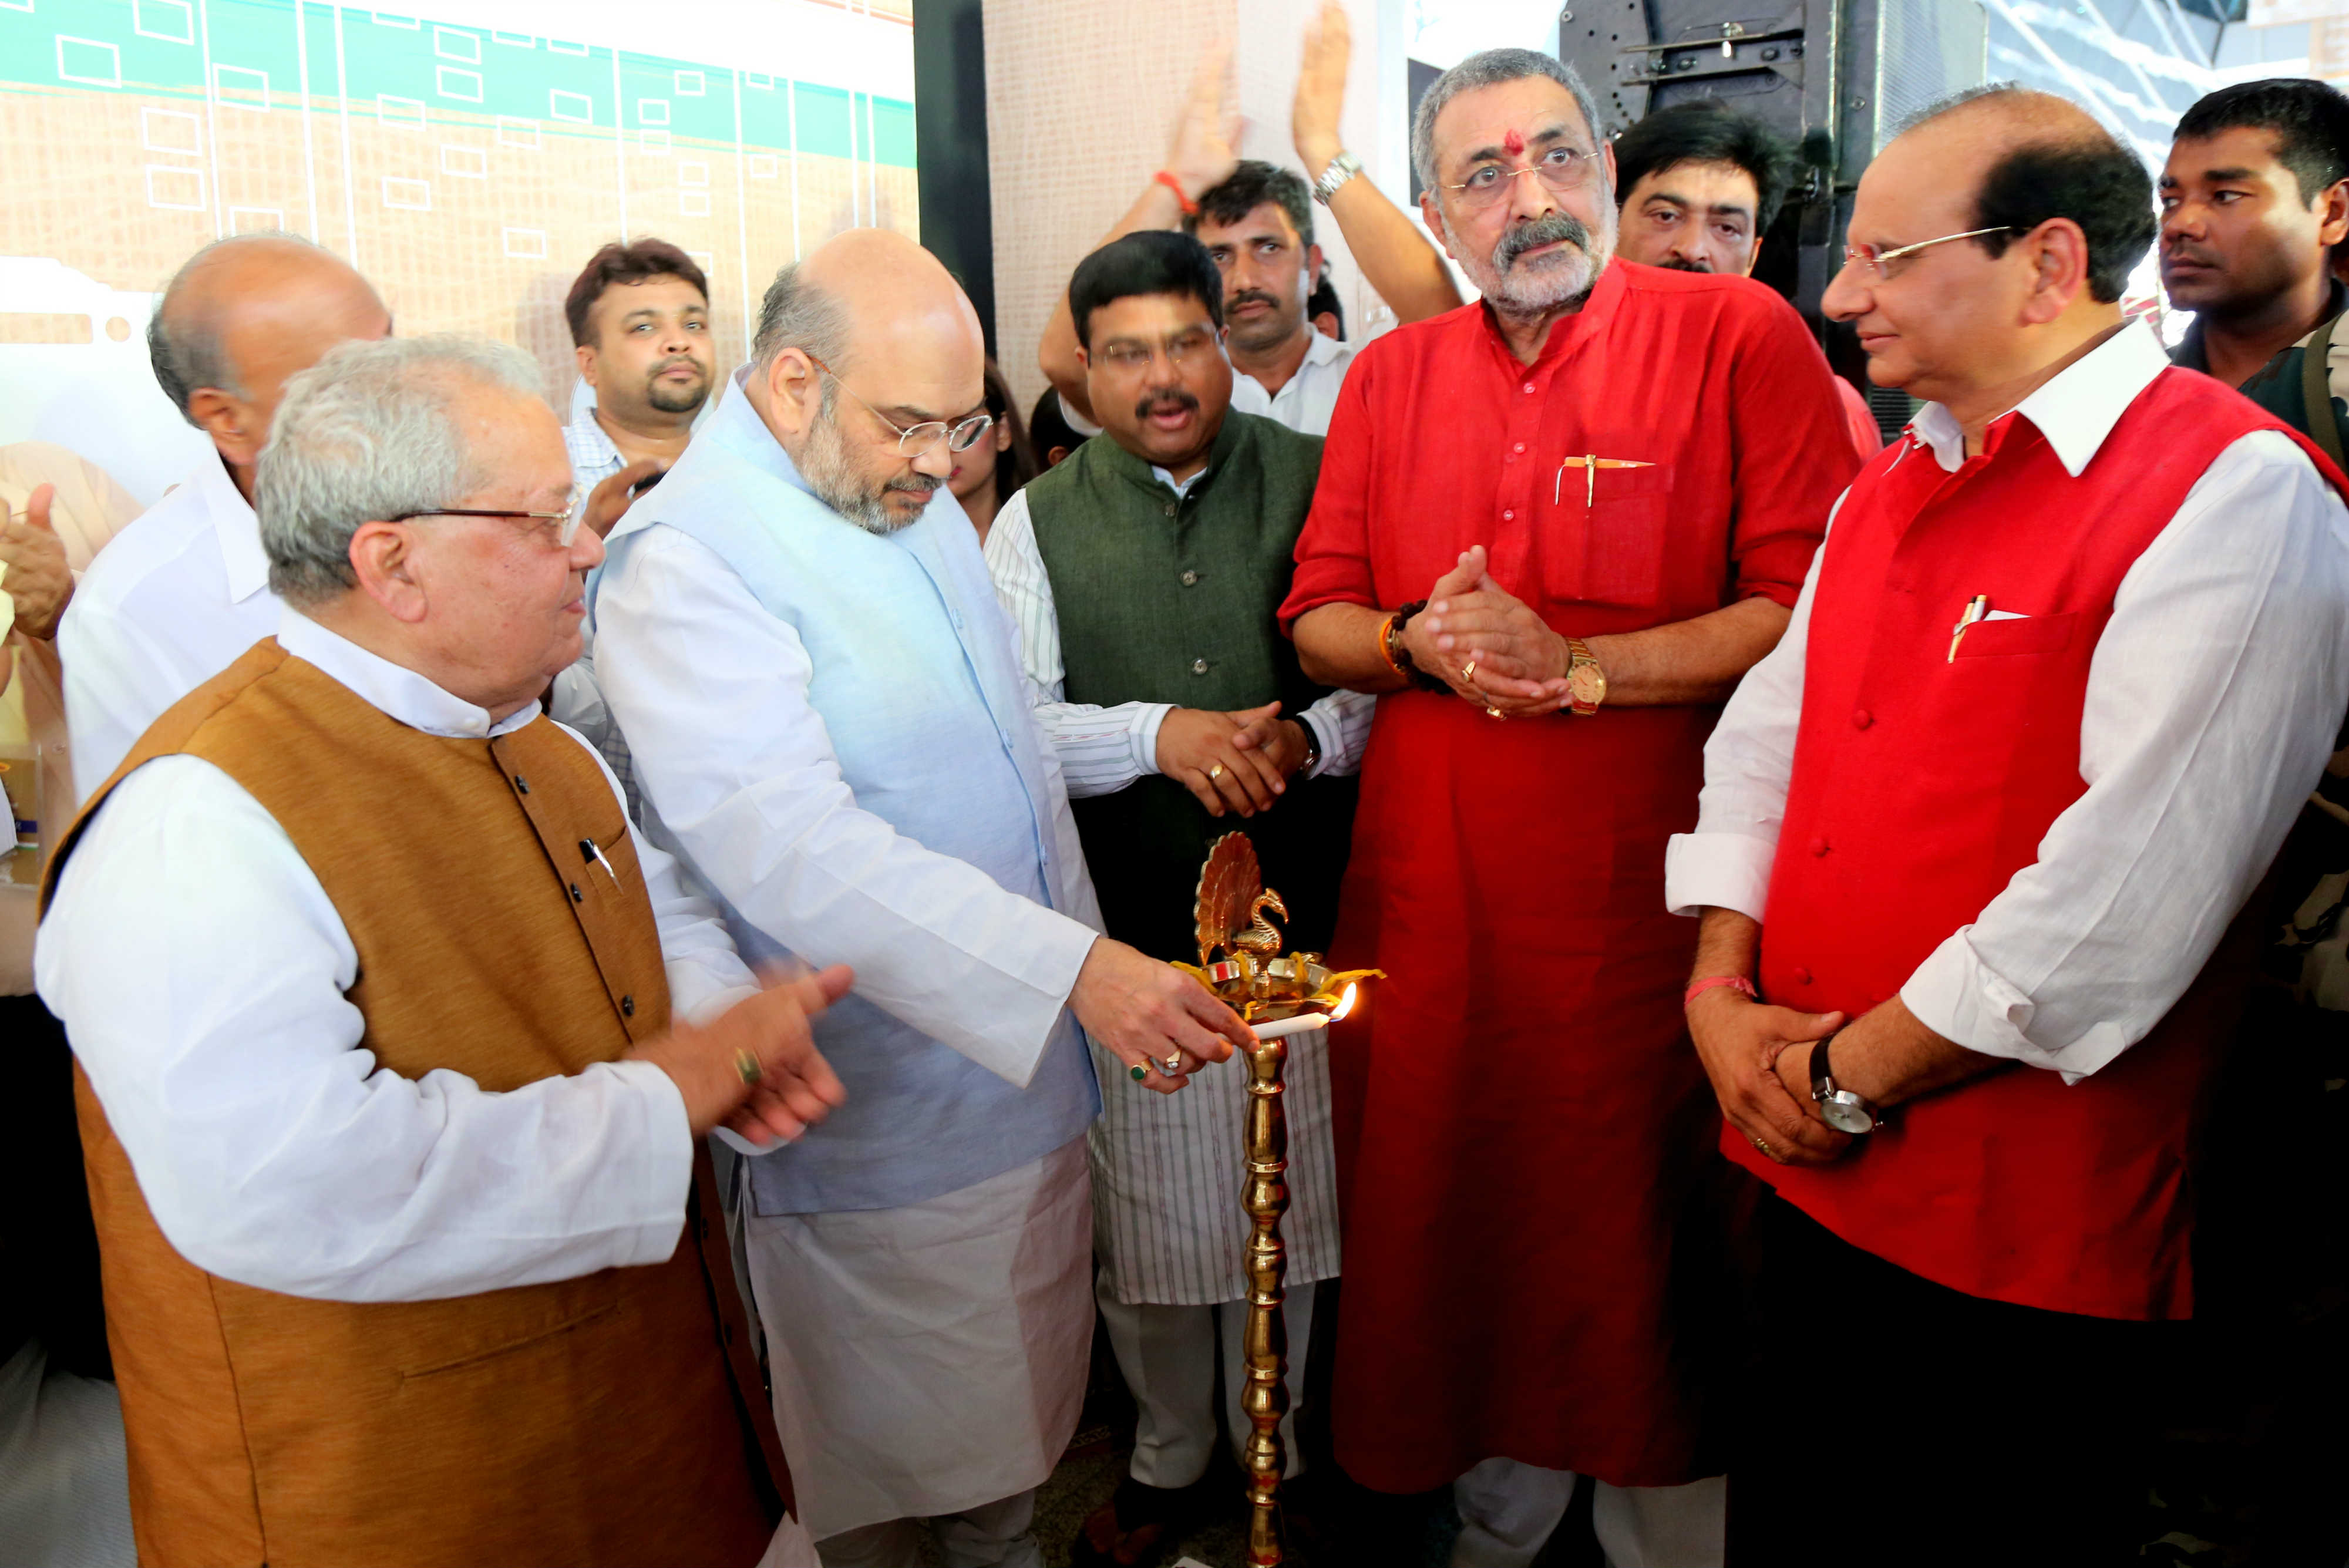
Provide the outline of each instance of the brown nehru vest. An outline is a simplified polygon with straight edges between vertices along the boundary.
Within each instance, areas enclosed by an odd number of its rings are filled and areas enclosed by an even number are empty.
[[[698,1152],[679,1246],[666,1262],[443,1300],[362,1305],[294,1297],[210,1275],[178,1254],[159,1230],[88,1081],[77,1072],[79,1112],[127,1436],[136,1543],[143,1568],[671,1565],[752,1568],[789,1494],[789,1480],[749,1345],[706,1156]],[[166,712],[88,805],[52,860],[52,883],[114,784],[150,758],[183,753],[219,766],[274,815],[324,887],[357,950],[357,1007],[378,1069],[413,1079],[446,1068],[496,1093],[608,1061],[667,1028],[668,1002],[656,922],[621,810],[599,767],[575,741],[544,720],[492,740],[436,737],[401,725],[269,639]]]

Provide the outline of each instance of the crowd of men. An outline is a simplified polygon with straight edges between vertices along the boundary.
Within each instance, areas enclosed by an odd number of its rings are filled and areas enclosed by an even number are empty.
[[[118,1385],[136,1557],[146,1563],[1040,1564],[1035,1498],[1077,1428],[1098,1321],[1136,1416],[1115,1497],[1051,1548],[1083,1564],[1155,1564],[1233,1490],[1243,1382],[1245,1023],[1182,971],[1206,848],[1237,827],[1287,904],[1286,945],[1386,972],[1359,1023],[1298,1037],[1288,1075],[1288,1450],[1308,1540],[1349,1563],[1423,1560],[1374,1500],[1449,1490],[1454,1568],[1531,1565],[1586,1482],[1599,1550],[1632,1565],[2137,1562],[2169,1401],[2184,1378],[2268,1438],[2266,1475],[2324,1474],[2344,1373],[2330,1275],[2231,1383],[2194,1334],[2237,1278],[2197,1229],[2209,1192],[2274,1210],[2220,1163],[2229,1084],[2288,1127],[2344,1049],[2343,874],[2349,871],[2349,356],[2331,258],[2349,237],[2349,99],[2305,80],[2230,87],[2189,112],[2161,178],[2076,106],[2010,86],[1958,94],[1903,127],[1865,172],[1824,308],[1916,411],[1892,441],[1787,301],[1749,276],[1795,174],[1791,150],[1755,119],[1710,101],[1658,111],[1613,140],[1586,86],[1550,56],[1493,49],[1437,78],[1412,125],[1424,232],[1377,189],[1336,133],[1350,41],[1333,5],[1309,35],[1292,125],[1301,172],[1236,157],[1221,50],[1203,60],[1163,167],[1072,275],[1039,351],[1050,389],[1024,422],[960,286],[910,240],[851,229],[774,276],[740,368],[723,375],[701,270],[657,239],[605,245],[565,300],[579,380],[564,421],[519,349],[456,337],[403,337],[363,275],[291,235],[214,243],[171,280],[150,330],[156,377],[214,453],[146,511],[57,448],[0,452],[11,655],[44,776],[40,905],[7,928],[16,1023],[58,1118],[23,1143],[86,1162],[106,1344],[76,1342],[70,1255],[51,1251],[50,1354]],[[1397,324],[1368,341],[1340,336],[1316,220],[1333,223]],[[2251,1486],[2269,1542],[2349,1553],[2336,1495]],[[2156,240],[2165,288],[2196,320],[2173,357],[2120,297]]]

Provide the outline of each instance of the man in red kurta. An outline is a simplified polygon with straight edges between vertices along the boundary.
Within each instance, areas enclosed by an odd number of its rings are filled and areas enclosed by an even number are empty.
[[[1821,352],[1782,299],[1744,277],[1687,275],[1613,261],[1613,165],[1579,82],[1548,56],[1506,49],[1471,57],[1429,88],[1413,133],[1431,224],[1484,295],[1479,304],[1392,332],[1358,357],[1340,398],[1285,618],[1314,679],[1384,693],[1368,748],[1338,953],[1388,971],[1365,1027],[1331,1052],[1347,1108],[1346,1286],[1331,1405],[1339,1460],[1364,1484],[1396,1492],[1458,1482],[1461,1568],[1531,1563],[1584,1473],[1598,1479],[1597,1524],[1615,1560],[1699,1563],[1720,1557],[1720,1485],[1671,1491],[1702,1476],[1668,1284],[1676,1220],[1710,1147],[1704,1079],[1683,1035],[1680,1004],[1692,935],[1662,909],[1664,845],[1692,824],[1713,706],[1779,637],[1834,499],[1857,466]]]

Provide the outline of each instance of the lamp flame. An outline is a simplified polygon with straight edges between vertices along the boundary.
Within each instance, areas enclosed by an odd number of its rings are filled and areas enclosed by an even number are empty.
[[[1358,984],[1350,982],[1346,987],[1338,1003],[1330,1015],[1333,1023],[1346,1018],[1353,1008],[1358,995]]]

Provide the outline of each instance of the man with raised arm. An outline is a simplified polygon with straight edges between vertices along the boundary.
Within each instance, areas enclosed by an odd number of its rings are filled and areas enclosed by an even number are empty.
[[[1309,176],[1234,154],[1238,126],[1224,108],[1228,47],[1211,46],[1200,61],[1168,159],[1102,244],[1136,231],[1183,228],[1206,243],[1225,277],[1224,310],[1234,376],[1233,408],[1275,419],[1303,434],[1323,435],[1359,341],[1344,342],[1316,331],[1305,307],[1323,265],[1310,202],[1327,205],[1365,277],[1403,322],[1414,321],[1457,306],[1460,295],[1440,256],[1343,149],[1337,133],[1350,47],[1343,6],[1330,0],[1309,31],[1293,112],[1293,135]],[[1098,433],[1075,327],[1065,297],[1057,304],[1040,347],[1040,363],[1081,431]]]

